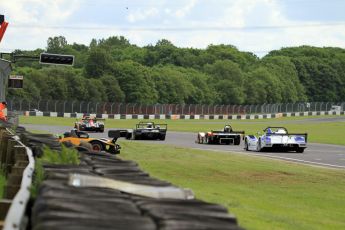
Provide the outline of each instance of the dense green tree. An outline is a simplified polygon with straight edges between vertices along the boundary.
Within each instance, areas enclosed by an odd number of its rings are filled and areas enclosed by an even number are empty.
[[[138,63],[131,61],[125,61],[121,62],[115,62],[113,65],[113,72],[117,79],[122,90],[125,94],[125,102],[131,103],[135,103],[152,104],[156,102],[158,97],[157,92],[155,88],[154,81],[153,83],[150,69]]]
[[[67,41],[65,37],[61,36],[56,36],[58,37],[49,37],[47,43],[47,52],[51,53],[55,53],[57,54],[62,52],[63,50],[67,45]]]
[[[201,104],[237,104],[282,103],[304,101],[345,101],[345,49],[328,47],[321,48],[308,46],[285,48],[271,52],[264,57],[260,59],[251,53],[239,51],[235,46],[223,44],[217,45],[209,45],[206,49],[184,48],[178,48],[171,42],[165,39],[159,40],[156,44],[141,47],[132,44],[123,36],[114,36],[99,40],[93,39],[89,46],[75,43],[69,45],[63,35],[48,38],[46,51],[41,49],[31,51],[15,50],[14,55],[18,56],[22,55],[37,57],[43,52],[70,54],[75,56],[75,62],[73,67],[57,67],[39,64],[38,59],[23,59],[17,57],[13,72],[24,76],[24,88],[20,90],[7,90],[8,97],[23,98],[36,101],[48,99],[60,100],[105,101],[149,104],[160,103]],[[3,57],[11,60],[10,55]]]
[[[270,73],[268,69],[264,67],[260,67],[252,71],[247,74],[245,80],[245,86],[246,104],[255,104],[272,103],[276,103],[282,101],[281,89],[282,87],[280,81],[273,75],[275,74]]]
[[[103,49],[99,48],[94,48],[96,49],[91,49],[88,55],[88,56],[85,67],[85,75],[88,77],[95,78],[99,78],[107,73],[109,73],[112,67],[111,68],[112,59],[110,55]]]
[[[158,103],[175,103],[184,104],[191,95],[193,86],[187,79],[184,73],[180,72],[176,67],[172,66],[158,66],[153,69],[153,73],[156,89],[158,93]]]
[[[106,76],[102,76],[100,79],[102,82],[105,89],[105,91],[108,103],[109,102],[123,102],[125,98],[125,94],[124,93],[121,89],[119,84],[117,80],[114,76],[108,75],[104,75]]]
[[[280,82],[279,87],[281,94],[282,102],[286,103],[289,102],[306,101],[305,91],[304,87],[300,83],[297,71],[294,64],[290,60],[290,58],[282,56],[276,56],[274,57],[267,57],[262,60],[262,65],[266,67],[271,73],[275,75]],[[281,101],[276,101],[279,102]]]
[[[88,97],[84,99],[84,101],[93,102],[102,102],[107,101],[107,98],[105,88],[101,80],[100,79],[96,79],[92,78],[94,79],[87,79],[86,82],[87,93]]]
[[[217,95],[216,97],[217,103],[222,104],[240,104],[244,102],[245,98],[243,84],[243,74],[238,64],[235,63],[229,60],[222,61],[218,60],[213,64],[209,64],[205,65],[205,71],[212,76],[209,81],[210,85],[214,87]]]

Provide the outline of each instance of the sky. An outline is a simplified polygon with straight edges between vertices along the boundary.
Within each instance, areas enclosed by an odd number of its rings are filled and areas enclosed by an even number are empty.
[[[9,25],[0,46],[0,52],[10,52],[16,49],[31,50],[38,48],[46,49],[47,39],[54,36],[64,36],[70,44],[75,43],[89,45],[92,38],[98,39],[107,38],[111,36],[124,36],[133,44],[140,46],[153,45],[159,40],[166,39],[178,47],[206,48],[209,44],[227,44],[236,46],[239,50],[251,52],[261,57],[270,51],[286,47],[308,45],[322,47],[338,47],[345,48],[345,0],[183,0],[24,0],[0,0],[0,14],[5,15],[5,19]]]

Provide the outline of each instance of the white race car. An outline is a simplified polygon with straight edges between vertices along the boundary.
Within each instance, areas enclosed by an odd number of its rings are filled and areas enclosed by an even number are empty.
[[[268,127],[264,130],[264,134],[259,136],[249,135],[245,137],[245,149],[248,151],[252,150],[253,151],[295,151],[299,153],[303,153],[307,143],[307,133],[288,133],[287,129],[283,127]]]

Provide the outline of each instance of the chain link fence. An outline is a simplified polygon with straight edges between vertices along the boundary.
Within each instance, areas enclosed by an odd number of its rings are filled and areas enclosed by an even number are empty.
[[[222,115],[243,114],[264,114],[273,113],[321,111],[329,111],[335,108],[338,111],[344,111],[345,107],[345,102],[308,102],[267,104],[255,105],[212,105],[190,104],[160,104],[148,105],[136,103],[122,103],[100,102],[74,101],[41,100],[35,101],[30,101],[23,99],[11,99],[7,101],[9,111],[16,111],[20,112],[25,111],[32,111],[36,110],[44,112],[80,113],[113,114],[176,114],[195,115],[193,114],[204,115],[218,114]]]

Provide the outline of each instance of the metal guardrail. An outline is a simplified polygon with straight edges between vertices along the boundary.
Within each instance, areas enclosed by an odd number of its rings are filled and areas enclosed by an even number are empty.
[[[78,101],[68,100],[70,101],[45,100],[29,101],[25,99],[14,98],[7,100],[9,111],[23,111],[38,110],[44,112],[78,113],[116,114],[180,114],[191,115],[198,114],[202,115],[219,114],[225,115],[238,114],[256,114],[294,112],[306,112],[329,111],[333,105],[337,105],[341,107],[341,111],[345,111],[345,102],[307,102],[285,103],[264,104],[244,105],[214,105],[192,104],[151,104],[151,105],[136,103],[101,102]]]
[[[27,155],[29,162],[24,170],[22,178],[21,185],[19,190],[15,196],[9,209],[6,216],[3,229],[6,230],[11,230],[26,229],[27,222],[27,218],[25,216],[26,207],[28,202],[30,198],[30,188],[32,183],[32,179],[34,171],[35,163],[32,151],[21,142],[18,136],[16,136],[10,129],[5,129],[10,133],[15,136],[11,137],[18,142],[19,145],[25,147]]]

